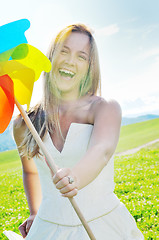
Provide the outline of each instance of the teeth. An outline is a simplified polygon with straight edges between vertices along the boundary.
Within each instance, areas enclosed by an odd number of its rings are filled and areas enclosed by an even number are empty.
[[[64,69],[59,69],[60,74],[64,76],[68,76],[72,78],[72,77],[76,74],[71,71]]]

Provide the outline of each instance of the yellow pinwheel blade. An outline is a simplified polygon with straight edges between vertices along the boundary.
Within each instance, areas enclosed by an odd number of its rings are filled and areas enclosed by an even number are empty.
[[[49,60],[41,51],[34,47],[28,44],[20,44],[20,45],[7,51],[0,54],[0,76],[2,76],[8,74],[13,81],[14,85],[14,92],[17,99],[20,103],[21,104],[27,104],[27,108],[29,108],[34,82],[39,79],[40,75],[42,71],[49,72],[51,69],[51,63]],[[13,60],[6,61],[11,57]]]
[[[49,60],[41,51],[34,47],[28,44],[27,43],[28,49],[28,51],[25,57],[18,60],[17,59],[17,52],[20,51],[17,46],[11,57],[13,58],[11,59],[16,59],[16,61],[20,63],[33,70],[34,70],[35,74],[35,81],[38,80],[42,71],[49,72],[51,69],[51,62]],[[22,44],[18,46],[22,48]]]
[[[9,60],[11,61],[0,62],[0,76],[2,76],[6,74],[10,74],[14,72],[14,73],[18,71],[21,71],[23,69],[28,69],[26,66],[14,60]]]
[[[2,76],[8,74],[13,81],[14,85],[14,93],[18,101],[23,105],[23,104],[27,104],[27,108],[29,108],[29,104],[30,104],[33,87],[35,78],[35,74],[33,70],[18,62],[14,60],[10,60],[12,61],[2,62],[0,62],[0,76]]]
[[[31,99],[33,88],[34,83],[35,75],[34,71],[28,68],[25,68],[20,70],[16,72],[14,72],[9,74],[10,78],[13,80],[14,86],[14,93],[17,99],[21,105],[27,104],[27,111],[29,108],[29,106]]]

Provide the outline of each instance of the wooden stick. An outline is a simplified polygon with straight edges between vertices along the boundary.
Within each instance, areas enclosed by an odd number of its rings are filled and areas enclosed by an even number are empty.
[[[40,137],[26,113],[20,104],[15,97],[15,102],[17,107],[19,110],[26,124],[33,136],[37,143],[41,149],[43,153],[47,160],[48,164],[50,168],[53,171],[54,175],[57,171],[58,170],[56,166],[52,157],[47,150],[43,142]],[[76,202],[74,198],[68,198],[72,205],[80,220],[88,234],[91,240],[96,240],[96,239],[93,233],[85,219]]]

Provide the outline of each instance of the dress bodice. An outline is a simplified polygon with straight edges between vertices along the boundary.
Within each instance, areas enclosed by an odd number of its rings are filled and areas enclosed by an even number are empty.
[[[109,212],[115,207],[119,204],[119,200],[113,192],[114,190],[114,161],[113,156],[95,180],[79,191],[75,199],[78,205],[85,217],[87,221],[91,220]],[[60,192],[56,189],[53,183],[50,170],[45,161],[43,155],[39,157],[33,157],[37,167],[40,179],[42,190],[43,198],[38,212],[38,216],[43,219],[49,221],[59,224],[64,225],[70,225],[72,226],[80,224],[80,221],[77,216],[75,212],[68,199],[61,196]],[[89,124],[72,123],[68,131],[66,138],[65,143],[61,152],[58,151],[54,145],[48,132],[44,139],[44,143],[49,152],[53,157],[54,161],[57,166],[61,168],[68,167],[72,168],[76,163],[82,159],[88,149],[91,136],[93,129],[93,125]]]

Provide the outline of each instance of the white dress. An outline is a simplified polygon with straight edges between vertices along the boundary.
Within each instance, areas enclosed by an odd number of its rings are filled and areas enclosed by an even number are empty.
[[[114,158],[112,157],[104,168],[94,181],[79,191],[79,192],[75,199],[79,207],[93,232],[97,240],[142,240],[145,238],[137,227],[134,219],[125,206],[117,197],[114,193]],[[42,202],[36,217],[26,238],[26,240],[88,240],[90,239],[75,212],[68,199],[61,196],[59,192],[55,187],[52,180],[50,170],[47,165],[43,156],[34,158],[39,174],[43,195]],[[72,167],[83,157],[87,150],[89,143],[93,127],[93,125],[89,124],[72,123],[70,126],[62,152],[59,152],[53,144],[48,132],[44,140],[44,143],[50,153],[53,157],[55,162],[60,168],[67,167]],[[15,234],[10,231],[5,231],[6,236],[11,240],[19,240],[19,238],[9,237],[9,234]]]

